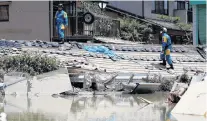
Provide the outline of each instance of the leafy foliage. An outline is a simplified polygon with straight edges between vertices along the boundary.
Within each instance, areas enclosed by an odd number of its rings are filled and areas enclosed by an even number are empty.
[[[51,71],[55,70],[59,68],[59,62],[54,58],[49,57],[38,54],[25,53],[25,54],[13,56],[4,56],[0,58],[0,69],[2,69],[8,73],[9,72],[14,70],[17,71],[24,72],[28,73],[33,76],[36,75]]]
[[[191,31],[192,27],[192,24],[180,23],[175,24],[182,30],[185,31],[185,35],[184,38],[185,36],[184,40],[186,44],[192,44],[193,42],[193,35]]]
[[[185,74],[182,74],[179,81],[182,83],[189,83],[190,79],[187,73],[183,73]]]
[[[192,26],[192,24],[180,23],[175,24],[183,30],[191,30]]]
[[[172,89],[173,85],[173,81],[168,80],[162,81],[160,87],[159,86],[160,90],[165,91],[170,91]]]
[[[172,22],[177,23],[180,19],[180,17],[175,17],[163,15],[159,15],[156,17],[164,21],[168,22]]]
[[[123,19],[119,19],[120,21],[120,30],[121,28],[120,34],[121,38],[126,40],[135,41],[141,41],[139,42],[143,41],[146,42],[152,39],[152,34],[151,36],[152,31],[151,26],[149,24],[145,24],[141,23],[138,21],[134,19],[128,18],[130,17],[124,17]]]
[[[83,5],[84,11],[90,12],[91,13],[95,15],[95,20],[93,24],[91,25],[93,25],[93,29],[94,35],[98,35],[110,37],[108,36],[120,36],[116,34],[118,34],[118,32],[117,28],[119,28],[118,23],[120,21],[116,20],[115,20],[106,15],[101,9],[98,4],[98,2],[85,1],[81,1],[82,5]]]
[[[97,2],[87,1],[81,1],[82,6],[84,10],[85,11],[97,14],[98,15],[106,15],[104,13],[99,6]]]

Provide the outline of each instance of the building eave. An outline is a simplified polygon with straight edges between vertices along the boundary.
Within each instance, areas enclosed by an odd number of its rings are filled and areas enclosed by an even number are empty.
[[[145,17],[141,16],[140,16],[130,12],[117,8],[110,5],[107,5],[106,9],[110,10],[114,12],[126,15],[130,15],[134,17],[137,17],[142,19]]]

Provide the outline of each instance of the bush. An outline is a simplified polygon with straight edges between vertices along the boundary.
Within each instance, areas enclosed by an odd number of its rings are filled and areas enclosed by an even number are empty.
[[[39,54],[37,54],[25,53],[25,54],[13,56],[4,56],[0,58],[0,69],[2,69],[8,73],[8,72],[13,71],[18,71],[28,73],[33,76],[36,75],[51,71],[56,70],[59,68],[59,62],[55,59],[57,58],[46,57],[48,56],[43,56]]]
[[[134,19],[132,19],[128,17],[124,17],[123,19],[119,19],[120,21],[120,25],[121,33],[120,31],[121,38],[126,40],[133,41],[138,41],[142,42],[140,41],[148,42],[151,36],[152,30],[152,29],[149,24],[144,23],[140,23],[140,22]]]
[[[190,79],[188,75],[189,74],[183,73],[185,74],[182,74],[179,81],[182,83],[189,83]]]
[[[181,23],[177,23],[175,24],[183,30],[185,30],[190,31],[192,28],[192,24]]]
[[[177,23],[180,19],[180,17],[175,17],[163,15],[159,15],[156,17],[167,22],[172,22]]]

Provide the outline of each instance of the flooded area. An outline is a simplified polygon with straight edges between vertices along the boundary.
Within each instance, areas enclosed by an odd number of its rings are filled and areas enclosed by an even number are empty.
[[[173,107],[173,105],[169,105],[166,101],[167,93],[158,92],[150,94],[128,95],[130,94],[122,95],[118,94],[102,95],[87,95],[73,96],[62,98],[63,97],[40,96],[29,97],[27,96],[10,96],[6,95],[5,98],[1,99],[1,112],[7,113],[7,120],[10,121],[165,121],[169,119],[170,115],[169,113]],[[154,103],[149,104],[145,101],[141,100],[140,96]]]

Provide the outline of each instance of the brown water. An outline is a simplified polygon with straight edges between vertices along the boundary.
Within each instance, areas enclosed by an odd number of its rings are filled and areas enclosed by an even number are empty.
[[[1,111],[4,111],[7,115],[8,121],[166,121],[169,117],[169,112],[173,106],[169,105],[165,103],[167,94],[160,92],[156,93],[143,95],[119,95],[113,94],[105,96],[101,95],[97,96],[88,95],[82,96],[77,96],[64,98],[58,97],[55,98],[50,96],[29,97],[23,96],[6,96],[2,101],[1,99],[2,105]],[[153,102],[153,104],[149,104],[139,99],[141,97]]]

